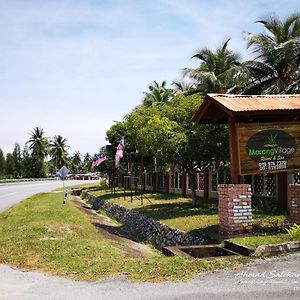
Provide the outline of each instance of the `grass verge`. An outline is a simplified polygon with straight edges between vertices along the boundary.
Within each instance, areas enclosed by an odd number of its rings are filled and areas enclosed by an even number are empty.
[[[180,257],[165,257],[161,255],[149,258],[128,258],[105,241],[93,225],[88,222],[85,215],[76,209],[69,200],[66,205],[62,206],[62,193],[55,193],[39,194],[28,199],[0,214],[0,263],[9,264],[25,270],[40,270],[48,273],[78,280],[86,280],[91,281],[108,278],[118,275],[125,275],[130,279],[137,281],[150,281],[154,282],[172,280],[172,281],[187,280],[200,272],[209,271],[214,271],[220,268],[233,268],[243,262],[247,262],[248,258],[223,259],[214,261],[190,260]]]
[[[218,218],[217,200],[212,200],[206,201],[202,199],[199,200],[198,207],[192,207],[190,198],[186,198],[179,195],[151,194],[145,194],[146,198],[144,196],[143,204],[141,204],[140,197],[133,197],[132,203],[129,193],[125,194],[125,200],[123,190],[117,190],[115,195],[109,194],[105,191],[95,187],[88,192],[97,197],[105,197],[109,202],[117,204],[130,209],[134,209],[171,227],[187,233],[197,233],[214,237],[220,239],[218,232],[219,216]],[[253,209],[253,235],[232,238],[231,241],[254,249],[260,245],[275,244],[290,241],[290,238],[285,229],[290,227],[291,223],[285,213],[268,213]]]

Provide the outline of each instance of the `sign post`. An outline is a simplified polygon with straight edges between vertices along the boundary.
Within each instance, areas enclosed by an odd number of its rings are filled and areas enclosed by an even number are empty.
[[[63,202],[63,206],[66,202],[67,194],[67,191],[65,191],[65,181],[64,183],[65,178],[69,172],[68,168],[64,166],[57,172],[62,176],[63,184],[63,196],[64,194]]]

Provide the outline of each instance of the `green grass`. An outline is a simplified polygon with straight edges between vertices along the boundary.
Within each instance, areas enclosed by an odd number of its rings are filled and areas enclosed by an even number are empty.
[[[232,268],[240,263],[248,260],[244,258],[226,259],[211,261],[191,260],[181,257],[166,257],[160,254],[150,258],[130,258],[125,256],[110,245],[98,232],[92,224],[88,221],[83,213],[79,211],[68,200],[66,205],[62,207],[62,193],[54,193],[42,194],[34,196],[0,214],[0,263],[9,264],[25,270],[37,270],[78,280],[95,280],[107,278],[118,275],[126,275],[130,279],[138,281],[163,281],[170,280],[175,281],[188,279],[200,272],[211,271],[221,268]]]
[[[86,272],[86,261],[90,264],[98,264],[104,256],[108,263],[121,258],[120,254],[104,241],[95,239],[96,231],[92,225],[68,202],[66,206],[62,206],[62,194],[58,193],[40,194],[29,199],[1,214],[0,215],[0,259],[2,263],[9,263],[25,269],[35,269],[37,265],[42,269],[51,272],[55,270],[54,274],[67,275]],[[98,270],[103,276],[106,272],[106,269],[102,267]],[[92,254],[98,253],[96,257]]]
[[[288,235],[289,234],[280,233],[279,234],[269,235],[271,234],[249,236],[232,238],[229,240],[231,241],[238,244],[251,248],[256,248],[261,245],[270,245],[283,243],[291,240]]]
[[[136,197],[133,197],[133,201],[130,200],[130,195],[127,191],[125,201],[124,198],[123,190],[117,190],[115,195],[107,194],[105,190],[98,190],[95,188],[90,191],[86,190],[96,197],[105,197],[111,203],[117,204],[129,209],[134,209],[142,213],[148,217],[153,218],[172,228],[178,229],[186,233],[199,232],[203,234],[217,234],[218,230],[218,218],[217,205],[216,201],[206,201],[200,199],[198,208],[191,205],[191,199],[183,197],[179,195],[154,194],[146,193],[143,198],[143,204],[141,204],[140,196]]]
[[[195,208],[191,204],[191,199],[183,197],[179,195],[149,194],[145,194],[150,200],[144,199],[143,205],[141,204],[140,197],[136,198],[134,197],[132,203],[130,200],[130,194],[127,192],[125,201],[122,190],[117,190],[115,195],[106,194],[106,191],[95,188],[90,193],[97,197],[104,197],[112,203],[118,204],[130,209],[134,209],[171,227],[187,233],[199,233],[203,235],[207,235],[219,239],[218,230],[219,219],[218,214],[217,204],[216,200],[205,201],[199,198],[199,206]],[[282,213],[267,213],[253,209],[253,235],[249,236],[232,238],[230,240],[245,246],[254,248],[260,245],[275,244],[290,241],[290,238],[285,229],[289,227],[291,224],[286,214]]]
[[[290,236],[287,233],[286,228],[290,227],[291,223],[286,214],[284,213],[264,213],[260,211],[254,210],[253,213],[253,235],[249,236],[241,237],[237,237],[230,239],[231,241],[251,248],[255,248],[261,245],[270,245],[283,243],[291,240]]]

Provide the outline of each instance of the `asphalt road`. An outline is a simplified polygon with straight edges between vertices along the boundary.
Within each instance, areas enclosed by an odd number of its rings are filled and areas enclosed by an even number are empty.
[[[283,257],[263,260],[261,259],[256,260],[254,264],[247,266],[242,266],[238,269],[229,271],[223,270],[212,273],[199,275],[197,278],[188,282],[172,283],[167,282],[163,283],[134,283],[124,278],[120,277],[100,282],[89,283],[85,282],[78,282],[56,277],[52,277],[36,272],[23,272],[16,270],[4,265],[0,265],[0,299],[7,300],[40,300],[44,299],[63,300],[88,300],[92,299],[111,300],[134,300],[139,299],[148,300],[162,300],[185,299],[192,300],[197,299],[209,299],[226,300],[239,299],[246,300],[258,299],[262,300],[289,299],[300,299],[300,253],[297,253]]]
[[[63,186],[63,182],[60,180],[54,181],[48,181],[28,182],[12,183],[4,184],[0,184],[0,212],[5,210],[11,206],[35,194],[44,192],[48,192],[54,189],[59,188]],[[96,182],[94,181],[70,180],[65,182],[65,186],[69,186],[78,185],[86,183]]]
[[[156,284],[152,283],[134,283],[123,277],[119,277],[104,281],[91,283],[83,282],[78,282],[57,277],[48,276],[38,272],[23,272],[4,265],[0,265],[0,300],[40,300],[44,299],[63,300],[107,299],[130,300],[141,299],[145,300],[202,299],[216,299],[220,300],[239,299],[260,299],[264,300],[287,299],[300,299],[300,252],[291,255],[265,260],[259,259],[249,266],[242,266],[235,270],[229,271],[223,270],[213,273],[201,274],[196,278],[188,282],[172,283],[168,282]],[[0,184],[0,211],[36,193],[49,191],[62,186],[62,181],[41,182],[12,184]],[[82,181],[68,181],[66,185],[82,184]]]

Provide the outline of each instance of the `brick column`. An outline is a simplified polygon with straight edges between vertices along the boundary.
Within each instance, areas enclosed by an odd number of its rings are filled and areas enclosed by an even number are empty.
[[[252,212],[251,189],[251,184],[222,184],[218,186],[218,198],[219,202],[218,206],[219,214],[219,230],[222,235],[232,235],[252,232]]]
[[[300,224],[300,185],[298,184],[290,184],[289,186],[289,190],[288,209],[289,215],[292,221],[298,224]]]

